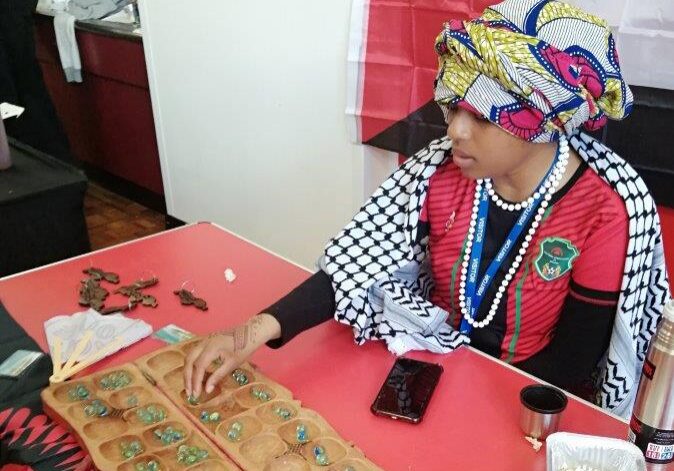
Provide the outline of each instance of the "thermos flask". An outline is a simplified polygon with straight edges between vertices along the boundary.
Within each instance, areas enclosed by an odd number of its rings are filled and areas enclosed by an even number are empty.
[[[674,300],[670,300],[665,306],[662,318],[656,333],[653,337],[643,367],[640,382],[630,423],[629,440],[636,444],[645,455],[648,471],[662,471],[674,468]]]

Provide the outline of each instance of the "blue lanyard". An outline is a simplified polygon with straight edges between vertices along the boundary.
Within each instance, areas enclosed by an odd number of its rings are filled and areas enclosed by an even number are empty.
[[[490,198],[487,189],[483,187],[480,196],[473,243],[467,271],[465,298],[466,308],[471,318],[475,319],[486,292],[503,262],[514,246],[517,240],[535,212],[543,198],[542,187],[552,173],[559,156],[559,148],[547,173],[535,191],[539,196],[534,199],[533,203],[524,208],[493,261],[490,263],[478,286],[477,281],[486,231],[489,203]],[[462,334],[469,335],[473,327],[462,317],[460,328]]]

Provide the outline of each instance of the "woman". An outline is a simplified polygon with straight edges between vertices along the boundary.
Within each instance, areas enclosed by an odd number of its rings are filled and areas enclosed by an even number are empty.
[[[382,338],[396,355],[418,348],[443,353],[467,343],[568,390],[588,394],[598,385],[597,403],[622,415],[629,412],[647,345],[669,293],[657,213],[644,184],[627,163],[578,128],[599,129],[608,118],[623,119],[631,110],[632,95],[622,78],[612,37],[605,21],[566,4],[548,0],[508,0],[486,10],[480,18],[469,22],[449,21],[435,46],[441,60],[434,94],[447,119],[447,137],[434,142],[406,162],[373,195],[351,222],[327,245],[319,272],[271,307],[235,329],[211,335],[194,349],[185,362],[186,392],[199,396],[206,369],[214,360],[222,365],[205,381],[207,391],[261,345],[281,346],[300,332],[332,317],[352,327],[357,343]],[[600,381],[590,381],[596,371]]]

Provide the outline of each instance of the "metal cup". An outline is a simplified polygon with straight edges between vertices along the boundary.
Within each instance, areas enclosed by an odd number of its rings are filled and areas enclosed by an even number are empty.
[[[561,414],[567,406],[568,400],[565,394],[561,391],[553,387],[542,385],[530,385],[522,389],[520,393],[521,406],[520,421],[520,426],[525,435],[540,440],[545,440],[546,437],[557,431]]]

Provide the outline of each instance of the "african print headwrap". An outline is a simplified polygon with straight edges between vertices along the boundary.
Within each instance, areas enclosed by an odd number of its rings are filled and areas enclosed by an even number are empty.
[[[450,20],[436,40],[436,50],[439,55],[439,72],[436,80],[435,99],[446,114],[448,106],[457,104],[477,112],[513,135],[532,142],[548,142],[557,140],[560,132],[568,134],[582,125],[589,130],[598,129],[606,123],[607,118],[622,119],[631,112],[633,96],[621,75],[614,39],[605,21],[563,2],[547,0],[507,0],[485,10],[480,18],[470,21]]]

